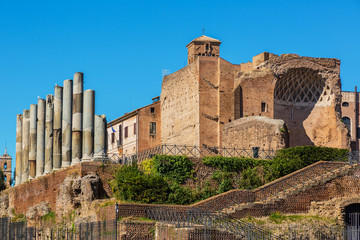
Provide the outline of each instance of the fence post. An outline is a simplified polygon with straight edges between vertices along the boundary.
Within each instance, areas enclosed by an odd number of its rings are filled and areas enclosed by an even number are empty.
[[[115,240],[119,239],[118,238],[117,224],[117,217],[114,222],[115,230]]]

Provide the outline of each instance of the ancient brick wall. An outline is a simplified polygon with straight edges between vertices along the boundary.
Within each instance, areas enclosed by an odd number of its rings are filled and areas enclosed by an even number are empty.
[[[233,90],[234,86],[234,78],[235,72],[240,70],[241,66],[232,64],[224,59],[220,58],[220,82],[218,90],[219,98],[219,129],[218,146],[222,147],[222,132],[224,125],[234,120],[234,94]]]
[[[274,99],[273,95],[275,80],[273,74],[268,70],[259,70],[255,69],[250,71],[240,72],[236,75],[235,80],[235,87],[234,92],[236,96],[234,107],[235,107],[235,120],[241,117],[254,116],[264,116],[274,118]]]
[[[42,202],[48,203],[50,208],[54,211],[56,210],[56,200],[58,196],[60,185],[64,182],[64,178],[77,176],[82,177],[91,174],[96,174],[100,177],[102,186],[101,187],[100,195],[103,197],[111,197],[112,193],[109,181],[113,178],[114,165],[107,165],[105,166],[100,163],[88,162],[85,162],[75,165],[29,181],[14,187],[6,190],[1,193],[1,196],[8,195],[9,197],[9,210],[14,209],[16,213],[26,213],[29,208]]]
[[[161,100],[161,142],[167,144],[175,144],[198,145],[200,144],[199,128],[199,94],[198,65],[196,60],[195,62],[174,73],[164,77],[162,85]]]
[[[279,57],[271,58],[259,67],[262,69],[270,69],[276,77],[276,81],[274,93],[274,119],[284,119],[288,127],[290,135],[290,146],[307,145],[313,145],[330,147],[347,148],[349,144],[347,136],[347,132],[344,125],[340,120],[340,104],[341,98],[340,79],[339,75],[340,71],[340,61],[336,59],[315,58],[303,57],[293,54],[284,54]]]
[[[14,209],[16,213],[25,213],[31,207],[40,203],[44,201],[49,203],[51,209],[55,209],[56,200],[58,193],[59,187],[67,176],[76,175],[80,175],[80,165],[76,165],[69,168],[60,170],[44,176],[37,178],[14,187],[3,192],[2,194],[9,194],[9,208]]]
[[[12,173],[11,170],[11,166],[12,160],[11,156],[7,154],[7,151],[4,152],[6,153],[1,156],[0,157],[0,168],[3,172],[5,176],[5,180],[7,187],[10,187],[11,177]]]
[[[271,149],[275,150],[282,149],[288,147],[289,135],[284,120],[272,119],[265,117],[245,117],[236,120],[233,122],[225,124],[223,131],[223,136],[222,145],[225,147],[234,147],[239,148],[250,149],[253,147],[259,147],[262,149]]]
[[[199,60],[199,107],[200,129],[200,145],[217,146],[219,145],[219,97],[218,90],[220,83],[219,68],[219,64],[220,58],[202,56],[198,58]]]
[[[359,140],[360,138],[360,127],[359,123],[360,115],[359,108],[360,110],[360,105],[359,98],[360,94],[357,92],[358,93],[352,92],[342,92],[342,104],[341,108],[342,118],[347,117],[350,119],[350,124],[349,133],[351,137],[351,149],[358,151],[360,148]]]
[[[314,203],[318,202],[322,204],[333,199],[337,199],[338,200],[337,204],[341,207],[345,207],[341,199],[345,202],[349,197],[352,198],[360,194],[360,172],[359,170],[354,173],[331,180],[323,184],[318,185],[296,194],[290,196],[283,200],[278,201],[272,204],[256,204],[253,206],[234,213],[233,216],[241,218],[250,215],[256,217],[267,216],[274,212],[279,212],[289,214],[305,213],[311,210],[314,213],[312,206],[317,205]],[[341,215],[341,210],[337,212]],[[328,214],[324,213],[322,214],[326,216]],[[352,202],[348,204],[354,203]]]

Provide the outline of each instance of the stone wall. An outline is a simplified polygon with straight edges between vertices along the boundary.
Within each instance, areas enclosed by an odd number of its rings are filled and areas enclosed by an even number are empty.
[[[349,148],[349,140],[347,134],[347,130],[340,119],[341,86],[340,79],[340,61],[336,59],[319,58],[301,57],[295,54],[284,54],[279,57],[274,57],[260,65],[260,69],[270,69],[276,78],[274,94],[274,119],[283,119],[287,125],[290,135],[290,146],[307,145],[312,145],[330,147],[345,148]]]
[[[210,146],[218,146],[219,136],[219,98],[218,89],[220,84],[219,71],[219,62],[220,58],[201,56],[198,61],[199,67],[199,102],[199,110],[200,132],[200,145],[204,144]]]
[[[239,148],[250,149],[253,147],[259,147],[262,149],[271,149],[276,150],[286,148],[288,145],[289,135],[284,120],[271,119],[266,117],[261,117],[257,116],[255,117],[246,117],[238,119],[232,122],[225,125],[223,131],[223,138],[222,145],[225,147],[234,147]]]
[[[285,199],[276,202],[272,204],[255,204],[251,207],[240,211],[236,211],[233,215],[241,218],[250,215],[256,217],[267,216],[274,212],[278,212],[290,214],[295,214],[304,213],[315,214],[324,217],[338,219],[340,224],[342,221],[343,211],[346,206],[353,203],[359,203],[360,185],[360,169],[350,174],[339,177],[322,184],[313,187],[299,193],[290,196]]]
[[[264,116],[274,118],[274,97],[273,95],[275,83],[275,78],[273,74],[270,70],[266,69],[260,70],[259,69],[243,72],[238,72],[235,77],[235,81],[234,90],[235,99],[234,108],[235,106],[234,118],[237,119],[241,117],[254,116]]]
[[[360,114],[359,110],[360,108],[360,103],[359,101],[360,95],[356,88],[354,92],[342,92],[342,104],[341,108],[342,118],[346,117],[350,119],[350,124],[349,133],[351,137],[351,149],[355,151],[359,151],[360,147],[360,124],[359,126]]]
[[[11,216],[13,211],[18,214],[21,213],[27,213],[34,206],[44,204],[48,205],[50,209],[58,215],[67,215],[69,211],[73,211],[80,208],[83,212],[91,207],[92,202],[96,199],[107,198],[112,196],[109,180],[111,180],[114,169],[113,165],[102,166],[101,163],[89,162],[84,162],[29,181],[1,192],[0,199],[0,207],[1,205],[0,216]],[[96,216],[95,212],[91,213]]]
[[[200,143],[199,128],[199,95],[198,91],[199,87],[198,72],[198,67],[197,62],[195,62],[174,73],[164,77],[162,85],[161,100],[161,143],[174,144],[199,145]]]

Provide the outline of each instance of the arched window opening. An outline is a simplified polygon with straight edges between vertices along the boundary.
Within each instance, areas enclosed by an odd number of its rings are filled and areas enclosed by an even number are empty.
[[[351,204],[345,207],[345,216],[344,221],[345,219],[346,233],[346,239],[354,239],[358,239],[358,234],[360,227],[360,204],[358,203],[354,203],[356,204]],[[355,238],[354,237],[354,233],[356,234]]]
[[[346,126],[349,131],[351,130],[351,119],[350,118],[345,116],[346,117],[342,117],[342,120],[343,122]]]
[[[349,103],[347,102],[343,102],[342,105],[344,107],[348,107],[349,105]]]
[[[4,163],[4,170],[8,169],[7,168],[7,163]]]
[[[210,45],[208,44],[206,44],[206,51],[209,51],[210,47]]]

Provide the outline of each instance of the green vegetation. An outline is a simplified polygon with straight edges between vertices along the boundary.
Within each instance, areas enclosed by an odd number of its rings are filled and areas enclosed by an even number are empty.
[[[227,157],[216,156],[212,157],[204,157],[202,162],[206,165],[218,168],[223,171],[228,172],[237,172],[242,171],[250,167],[251,168],[261,165],[267,162],[267,160],[259,160],[250,158],[242,157]]]
[[[15,211],[15,209],[11,209],[11,212],[13,216],[11,219],[12,222],[24,222],[26,221],[26,217],[25,215],[21,213],[17,214]]]
[[[147,203],[165,203],[167,199],[169,190],[169,185],[164,179],[164,178],[158,175],[150,173],[151,174],[146,174],[138,169],[137,165],[134,164],[129,166],[125,165],[119,168],[115,175],[115,178],[112,185],[115,196],[119,199],[127,201],[133,201]]]
[[[270,216],[266,217],[256,218],[249,216],[243,219],[248,222],[255,223],[256,225],[275,224],[282,224],[288,222],[295,222],[300,223],[300,222],[304,223],[309,222],[315,222],[329,224],[335,224],[335,219],[331,219],[312,215],[286,215],[279,212],[275,212],[270,215]]]
[[[2,191],[6,189],[5,175],[4,174],[1,168],[0,170],[0,191]]]
[[[185,181],[192,176],[193,172],[192,170],[193,164],[186,156],[173,156],[161,155],[157,155],[151,159],[146,161],[142,164],[144,172],[148,174],[151,173],[157,174],[161,176],[170,181],[175,182],[181,184],[185,182]]]
[[[45,214],[46,215],[41,216],[41,220],[44,222],[51,223],[55,223],[56,217],[55,213],[54,212],[50,210],[49,213]]]
[[[266,160],[247,158],[243,157],[239,158],[230,158],[217,156],[203,158],[203,164],[216,168],[210,179],[196,187],[191,188],[185,185],[188,180],[195,180],[194,176],[193,163],[185,156],[176,156],[158,155],[151,159],[143,161],[139,166],[135,164],[133,165],[122,166],[116,171],[114,180],[111,183],[115,197],[121,200],[131,202],[168,204],[190,204],[236,188],[243,189],[253,189],[321,160],[329,161],[332,160],[346,160],[347,149],[339,149],[309,146],[303,146],[279,150],[276,156],[271,160]]]
[[[242,157],[241,158],[213,157],[207,157],[203,159],[203,163],[206,165],[218,168],[221,172],[226,173],[232,172],[236,174],[232,176],[240,175],[240,179],[232,179],[237,182],[237,187],[241,189],[253,189],[305,167],[318,161],[333,161],[331,160],[343,161],[347,160],[347,149],[341,149],[310,146],[299,146],[301,147],[296,147],[279,150],[273,160],[260,160]],[[227,190],[231,189],[229,183]]]

